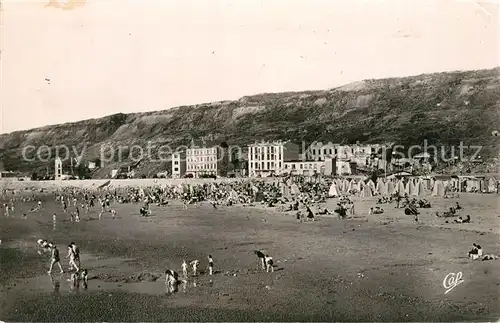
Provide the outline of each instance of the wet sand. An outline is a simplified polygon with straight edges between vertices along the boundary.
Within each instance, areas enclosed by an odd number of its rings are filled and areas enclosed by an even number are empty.
[[[422,211],[418,225],[393,206],[383,205],[386,214],[366,216],[367,209],[374,204],[374,199],[359,200],[356,205],[357,217],[349,220],[339,220],[334,217],[319,217],[316,222],[296,223],[293,213],[282,214],[260,207],[221,207],[215,211],[208,203],[183,209],[181,205],[152,208],[154,216],[147,218],[137,217],[139,205],[116,205],[118,216],[114,221],[107,213],[103,220],[88,221],[84,213],[80,223],[67,222],[59,205],[47,201],[42,214],[30,214],[27,220],[20,219],[20,214],[32,205],[19,205],[13,218],[0,217],[0,320],[7,321],[378,321],[430,321],[497,320],[500,316],[500,261],[471,261],[465,256],[474,241],[481,244],[486,253],[500,254],[498,195],[462,195],[459,201],[464,208],[463,214],[471,214],[473,224],[444,224],[445,219],[437,219],[430,214],[454,204],[455,200],[431,200],[434,208]],[[83,267],[89,269],[89,288],[71,291],[67,280],[69,273],[47,275],[48,255],[37,255],[36,242],[38,238],[55,241],[64,257],[67,244],[73,240],[80,246]],[[211,277],[203,273],[195,279],[190,277],[186,285],[181,285],[176,294],[166,294],[163,273],[167,267],[179,271],[182,260],[200,259],[200,270],[205,270],[208,253],[214,256],[216,274]],[[258,270],[254,249],[261,249],[273,256],[276,266],[274,274]],[[462,272],[464,282],[445,295],[443,280],[448,273]],[[54,230],[51,215],[57,211],[58,219]],[[62,263],[66,270],[67,261],[63,259]],[[336,201],[329,201],[330,208]]]

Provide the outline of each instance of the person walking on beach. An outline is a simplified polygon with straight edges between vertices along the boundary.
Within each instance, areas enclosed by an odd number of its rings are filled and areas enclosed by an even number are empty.
[[[70,271],[74,269],[77,271],[79,271],[79,269],[76,263],[75,258],[76,258],[72,243],[71,245],[70,243],[68,246],[68,255],[64,258],[69,258],[69,269]]]
[[[208,258],[208,268],[210,277],[212,274],[213,276],[213,272],[214,262],[212,256],[213,255],[209,255]]]
[[[51,260],[50,267],[48,273],[49,274],[53,273],[52,272],[53,267],[56,263],[59,267],[60,271],[60,273],[64,273],[64,271],[61,265],[60,260],[59,250],[55,244],[53,244],[51,248]]]
[[[78,268],[82,267],[81,266],[80,259],[80,252],[79,247],[74,243],[76,242],[71,242],[70,244],[72,247],[75,259],[75,265],[76,263]]]

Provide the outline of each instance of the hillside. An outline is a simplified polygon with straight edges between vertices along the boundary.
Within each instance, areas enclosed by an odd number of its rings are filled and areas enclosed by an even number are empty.
[[[53,169],[53,162],[23,161],[22,150],[25,146],[58,145],[75,146],[78,152],[85,146],[84,160],[91,160],[99,156],[100,146],[107,144],[114,146],[139,144],[146,148],[148,142],[174,147],[191,143],[191,139],[207,138],[211,141],[219,142],[225,140],[231,145],[244,145],[259,140],[287,139],[310,142],[315,141],[346,143],[393,143],[405,145],[422,145],[426,138],[430,144],[445,145],[458,145],[462,141],[467,145],[482,145],[481,157],[494,162],[498,160],[498,137],[492,136],[492,131],[500,129],[500,68],[487,70],[429,74],[410,77],[362,81],[329,90],[294,93],[263,94],[244,97],[236,101],[227,101],[179,107],[157,112],[112,115],[107,117],[44,127],[0,135],[0,147],[4,147],[2,154],[5,169],[29,172],[34,170],[44,173],[47,165]],[[167,166],[158,162],[142,161],[141,166],[142,172],[159,171]],[[107,174],[109,169],[128,164],[127,159],[110,163],[99,175]],[[495,167],[491,164],[480,167]]]

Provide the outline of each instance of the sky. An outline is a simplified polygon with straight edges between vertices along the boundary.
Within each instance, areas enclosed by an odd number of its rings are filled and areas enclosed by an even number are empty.
[[[126,113],[161,110],[176,106],[237,99],[243,96],[266,92],[322,90],[365,79],[404,76],[444,71],[481,69],[499,66],[500,54],[499,1],[433,0],[259,0],[80,0],[2,0],[0,35],[0,133],[103,116],[119,112]]]

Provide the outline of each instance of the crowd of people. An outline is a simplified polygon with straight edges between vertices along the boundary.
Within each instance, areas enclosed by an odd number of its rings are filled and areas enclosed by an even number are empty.
[[[270,183],[262,181],[240,181],[220,183],[215,182],[196,185],[190,185],[139,187],[106,187],[98,189],[62,188],[49,192],[45,191],[19,192],[4,190],[2,197],[5,217],[14,216],[17,203],[36,204],[26,213],[22,213],[22,218],[27,219],[30,213],[44,213],[42,200],[52,197],[55,202],[61,206],[61,214],[69,221],[76,224],[80,222],[83,211],[89,220],[92,214],[98,214],[98,219],[103,220],[108,216],[113,220],[117,218],[116,204],[138,204],[138,216],[146,217],[152,215],[151,205],[167,207],[174,201],[180,201],[185,209],[192,204],[208,202],[214,207],[242,204],[252,205],[259,204],[268,207],[273,207],[282,212],[295,212],[297,222],[314,221],[317,215],[335,215],[340,219],[345,219],[356,215],[355,200],[348,194],[336,196],[337,201],[336,208],[331,211],[319,205],[331,197],[328,196],[329,182],[308,182],[298,178],[292,183],[299,189],[292,192],[289,183],[278,182]],[[379,196],[374,200],[374,206],[369,208],[368,215],[378,215],[386,213],[381,205],[395,204],[395,208],[404,209],[404,214],[411,216],[418,222],[419,209],[431,208],[431,203],[425,198],[415,198],[399,192],[388,196]],[[181,275],[174,269],[168,269],[164,272],[167,289],[171,292],[175,292],[178,285],[187,283],[189,277],[196,277],[199,273],[199,259],[188,261],[184,260],[180,267]],[[73,288],[78,288],[82,282],[85,289],[88,285],[88,270],[81,267],[79,247],[72,241],[68,246],[68,269],[70,276],[68,280]],[[51,275],[55,266],[63,273],[65,272],[61,263],[58,247],[52,242],[39,238],[37,245],[40,254],[50,253],[50,264],[47,272]],[[470,215],[462,216],[457,212],[463,209],[458,203],[441,214],[436,212],[437,217],[457,217],[453,223],[470,223]],[[267,272],[274,272],[273,258],[261,251],[256,250],[260,268]],[[215,275],[213,255],[207,255],[207,272],[210,276]],[[483,258],[481,247],[474,245],[474,249],[468,254],[472,259]],[[57,221],[58,213],[53,213],[54,230]],[[488,255],[488,260],[495,259],[496,256]]]

